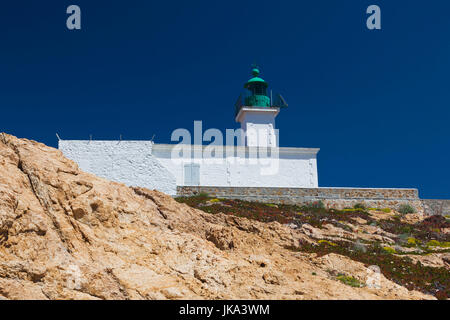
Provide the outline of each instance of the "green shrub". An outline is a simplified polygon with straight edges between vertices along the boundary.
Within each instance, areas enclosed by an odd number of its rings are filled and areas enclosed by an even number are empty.
[[[368,208],[368,210],[373,211],[380,211],[386,213],[390,213],[391,211],[391,209],[389,208]]]
[[[430,240],[427,244],[427,246],[434,247],[438,247],[449,248],[450,246],[450,242],[440,242],[436,240]]]
[[[322,203],[324,202],[320,200],[318,201],[312,202],[307,204],[305,207],[308,209],[324,209],[325,207],[324,203]]]
[[[327,240],[319,240],[318,243],[321,244],[326,244],[332,246],[337,246],[337,244]]]
[[[409,204],[401,204],[398,209],[398,212],[402,214],[407,214],[416,213],[416,209],[412,206]]]
[[[367,250],[366,245],[365,245],[358,240],[353,244],[353,250],[355,250],[355,251],[364,253],[368,251]]]
[[[340,211],[345,212],[365,212],[366,210],[367,209],[357,208],[345,208]]]
[[[415,246],[419,245],[420,241],[415,238],[411,237],[410,236],[407,240],[407,244],[411,246]]]
[[[363,285],[359,280],[351,276],[339,275],[337,278],[337,280],[341,281],[343,283],[352,287],[362,287]]]
[[[440,245],[439,241],[435,240],[430,240],[427,244],[427,246],[440,246]]]
[[[390,254],[394,254],[397,253],[395,249],[390,247],[385,246],[384,248],[383,246],[383,250],[388,253]]]
[[[355,209],[366,209],[366,206],[364,204],[360,203],[356,203],[353,207]]]

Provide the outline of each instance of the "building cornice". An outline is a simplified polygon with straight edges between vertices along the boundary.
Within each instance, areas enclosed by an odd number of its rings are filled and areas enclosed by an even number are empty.
[[[263,112],[268,113],[275,113],[275,117],[277,116],[280,111],[279,108],[275,108],[271,107],[267,108],[268,107],[247,107],[245,106],[241,108],[235,118],[236,122],[240,122],[242,117],[244,113],[248,113],[252,112],[257,113]]]
[[[205,145],[171,144],[153,144],[153,151],[171,151],[176,147],[180,147],[180,146],[189,148],[190,147],[192,151],[203,151],[207,148],[214,148],[218,149],[223,148],[223,151],[228,151],[244,153],[254,153],[270,151],[271,152],[279,152],[279,154],[317,154],[320,150],[320,148],[301,148],[287,147],[273,148],[257,147],[235,146],[211,145]]]
[[[267,152],[265,151],[274,152],[279,152],[279,154],[311,154],[316,155],[320,150],[320,148],[307,148],[285,147],[273,148],[240,146],[208,145],[175,144],[156,144],[149,140],[78,140],[61,140],[60,143],[82,143],[91,144],[113,143],[113,142],[118,144],[123,143],[136,143],[151,144],[153,151],[172,151],[176,147],[182,146],[186,147],[190,147],[192,151],[203,151],[207,148],[216,148],[216,150],[222,147],[224,152],[230,151],[233,152],[246,153],[250,153]]]

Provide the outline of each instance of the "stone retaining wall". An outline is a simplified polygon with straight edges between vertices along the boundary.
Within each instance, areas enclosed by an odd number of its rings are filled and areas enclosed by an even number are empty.
[[[450,200],[441,200],[426,199],[422,200],[423,207],[425,214],[430,215],[450,215]]]
[[[449,214],[450,200],[420,200],[417,189],[392,189],[370,188],[280,188],[236,187],[209,187],[187,186],[177,186],[177,196],[191,196],[206,193],[210,196],[221,198],[237,199],[270,203],[293,204],[302,205],[317,201],[322,201],[326,207],[333,208],[342,209],[346,207],[352,207],[357,203],[361,203],[368,207],[397,209],[401,204],[410,204],[420,213],[424,213],[428,215],[440,214],[442,215]]]

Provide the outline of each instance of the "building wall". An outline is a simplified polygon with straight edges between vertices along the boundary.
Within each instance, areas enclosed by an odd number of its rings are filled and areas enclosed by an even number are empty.
[[[241,145],[253,147],[259,146],[266,147],[278,147],[278,138],[275,129],[275,118],[279,112],[279,110],[274,108],[249,108],[243,107],[240,111],[236,119],[241,123],[241,128],[245,133],[244,141],[247,141]]]
[[[181,159],[181,161],[172,161],[172,150],[177,145],[165,145],[153,144],[149,141],[93,141],[61,140],[58,147],[68,158],[77,162],[80,168],[85,171],[110,180],[124,183],[131,186],[139,186],[162,191],[171,195],[176,195],[176,185],[185,185],[185,164],[192,163],[199,163],[199,185],[205,186],[286,187],[317,187],[318,183],[316,153],[319,149],[280,148],[280,155],[273,160],[257,157],[251,148],[241,147],[233,147],[233,155],[227,156],[223,153],[212,154],[204,152],[207,146],[201,147],[199,156],[192,150],[195,160],[190,159]]]
[[[291,152],[285,152],[283,148],[280,149],[279,159],[273,161],[266,159],[261,163],[259,159],[254,158],[255,164],[251,163],[248,156],[240,155],[231,156],[221,153],[213,157],[206,156],[200,161],[188,159],[181,159],[178,161],[173,161],[172,154],[173,146],[167,145],[160,145],[154,144],[152,153],[167,169],[175,175],[178,187],[185,185],[184,172],[186,164],[195,162],[200,164],[200,174],[199,185],[204,186],[214,186],[277,187],[317,187],[318,185],[316,150],[302,153],[298,153],[298,149]],[[245,150],[249,153],[248,148],[239,147],[234,150]],[[270,174],[270,168],[275,169],[274,173]],[[269,174],[263,174],[262,167],[265,172]],[[191,151],[193,155],[195,151]]]
[[[176,181],[175,176],[164,167],[156,158],[152,156],[152,141],[73,141],[61,140],[59,143],[59,148],[66,157],[76,162],[82,170],[113,181],[125,183],[130,186],[138,186],[150,189],[156,189],[171,195],[176,195]]]

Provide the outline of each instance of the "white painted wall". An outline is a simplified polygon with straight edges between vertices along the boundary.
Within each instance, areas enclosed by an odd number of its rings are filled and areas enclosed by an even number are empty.
[[[278,168],[274,173],[266,175],[262,174],[261,168],[267,168],[275,163],[260,163],[258,159],[254,158],[255,163],[250,162],[249,155],[253,155],[254,148],[240,147],[232,147],[232,153],[217,152],[204,158],[173,160],[172,155],[173,148],[178,145],[153,144],[149,141],[93,141],[61,140],[58,147],[66,157],[78,163],[79,167],[85,171],[113,181],[121,182],[131,186],[139,186],[151,189],[156,189],[171,195],[176,195],[176,185],[185,186],[185,164],[194,162],[199,164],[199,185],[204,186],[278,187],[318,187],[318,180],[316,154],[320,149],[290,148],[278,148],[280,157],[276,160]],[[188,146],[200,155],[205,155],[205,146]]]
[[[130,186],[138,186],[150,189],[156,189],[171,195],[176,195],[176,177],[166,169],[156,158],[152,156],[152,141],[97,141],[61,140],[59,143],[59,148],[66,157],[74,161],[79,165],[80,169],[106,179],[124,183]]]
[[[201,186],[225,186],[258,187],[318,187],[317,161],[316,156],[319,149],[293,148],[279,148],[278,170],[275,174],[261,175],[261,166],[267,167],[271,164],[250,163],[248,157],[237,156],[238,152],[241,156],[245,152],[249,153],[250,148],[242,147],[233,147],[233,152],[237,155],[228,157],[222,153],[218,153],[214,158],[208,157],[201,159],[181,159],[177,161],[173,161],[172,156],[172,151],[175,145],[154,144],[152,153],[176,178],[177,185],[182,186],[186,185],[184,180],[184,172],[185,164],[194,162],[200,164],[200,179],[199,181]],[[193,146],[194,150],[202,150],[200,154],[204,153],[205,147]],[[192,156],[196,151],[191,151]]]
[[[241,123],[241,128],[245,134],[243,137],[242,145],[250,147],[277,147],[277,136],[275,130],[275,119],[279,112],[279,109],[275,108],[242,107],[241,109],[236,117],[237,122]]]

